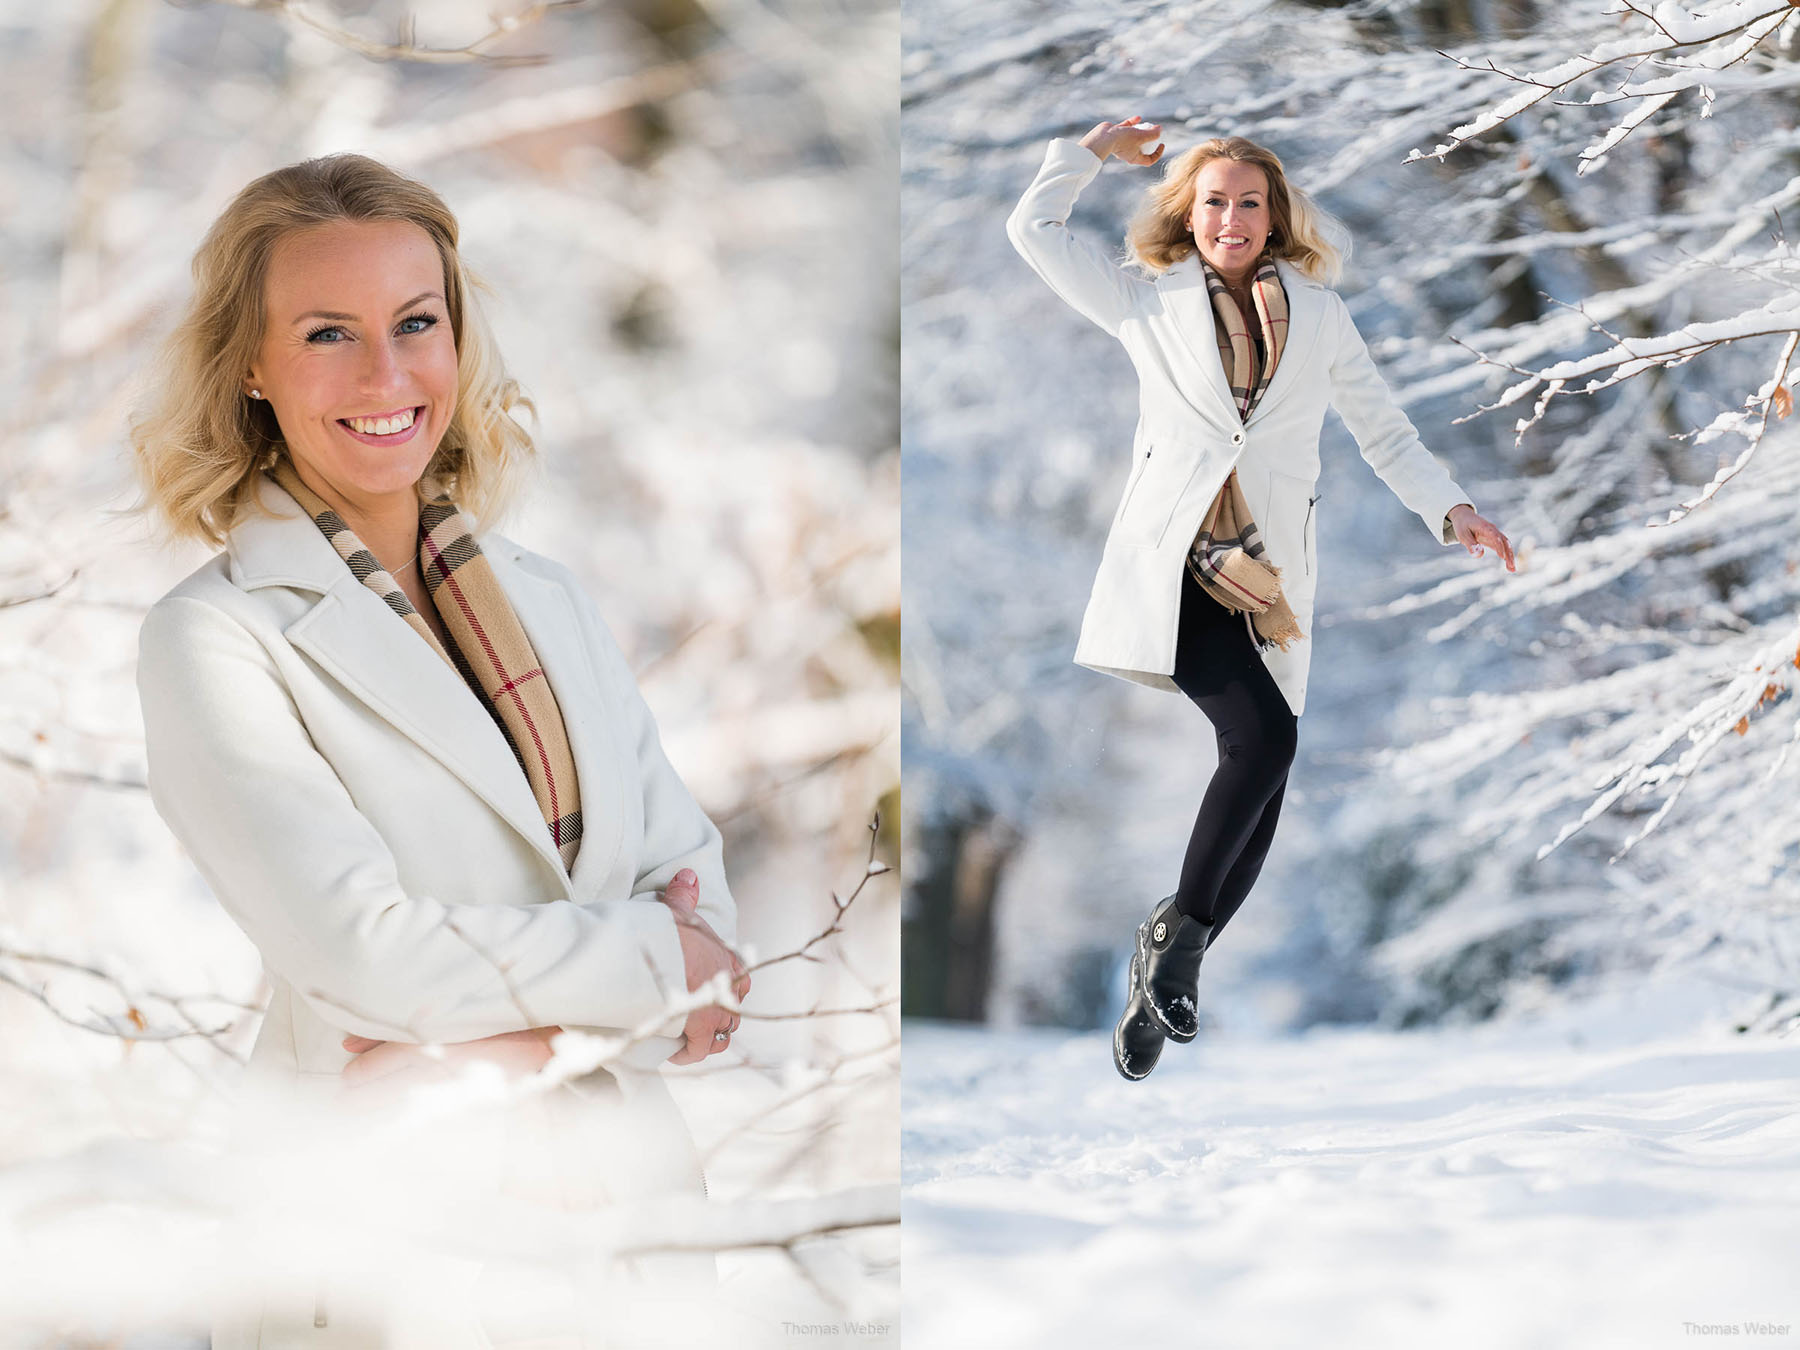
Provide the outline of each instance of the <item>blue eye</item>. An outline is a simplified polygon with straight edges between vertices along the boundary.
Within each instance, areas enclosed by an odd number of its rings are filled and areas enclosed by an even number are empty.
[[[440,321],[436,316],[428,312],[417,312],[400,321],[402,325],[417,321],[422,322],[426,327],[412,331],[412,335],[428,331]],[[342,332],[342,329],[334,325],[327,325],[316,329],[307,334],[306,341],[310,343],[327,332]],[[342,345],[336,342],[324,345]]]

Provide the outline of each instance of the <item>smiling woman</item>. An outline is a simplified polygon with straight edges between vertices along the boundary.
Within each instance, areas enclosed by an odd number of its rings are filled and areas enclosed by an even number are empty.
[[[1311,662],[1310,632],[1319,571],[1316,514],[1321,423],[1328,406],[1340,412],[1369,464],[1443,545],[1492,546],[1513,566],[1506,536],[1482,517],[1388,393],[1341,298],[1331,288],[1343,261],[1323,227],[1328,218],[1288,177],[1276,153],[1241,136],[1209,139],[1170,159],[1160,181],[1147,187],[1128,233],[1129,268],[1069,227],[1076,199],[1110,157],[1141,167],[1162,161],[1161,127],[1135,116],[1094,126],[1080,141],[1052,140],[1040,171],[1007,221],[1008,238],[1058,296],[1124,344],[1138,375],[1140,416],[1125,490],[1106,540],[1073,659],[1087,668],[1187,696],[1213,725],[1218,764],[1194,820],[1177,890],[1156,903],[1136,928],[1125,1003],[1113,1039],[1114,1066],[1127,1080],[1142,1080],[1158,1064],[1165,1042],[1190,1043],[1199,1031],[1198,978],[1204,953],[1248,897],[1272,842],[1297,744]]]
[[[494,1305],[521,1273],[392,1244],[346,1261],[344,1233],[415,1229],[420,1192],[469,1200],[560,1158],[551,1186],[562,1209],[706,1191],[693,1140],[658,1071],[726,1050],[751,982],[738,955],[720,835],[672,768],[622,652],[571,572],[488,528],[535,448],[509,411],[523,403],[474,304],[453,215],[432,190],[366,157],[342,154],[282,168],[246,186],[210,230],[194,259],[195,296],[165,348],[154,402],[131,427],[146,500],[171,535],[225,546],[152,606],[141,628],[138,669],[152,800],[220,902],[260,950],[273,989],[248,1076],[284,1104],[239,1145],[265,1148],[295,1121],[357,1123],[351,1147],[311,1189],[357,1176],[322,1232],[237,1275],[243,1299],[215,1316],[214,1350],[301,1342],[332,1326],[331,1345],[501,1345],[505,1326],[557,1327],[553,1309]],[[607,1032],[614,1046],[604,1065],[467,1132],[443,1119],[385,1151],[366,1108],[406,1104],[402,1089],[478,1059],[515,1082],[540,1070],[565,1029]],[[711,1254],[670,1252],[618,1272],[556,1269],[558,1307],[606,1285],[614,1308],[658,1285],[690,1296],[715,1278]],[[722,974],[732,996],[685,998]]]

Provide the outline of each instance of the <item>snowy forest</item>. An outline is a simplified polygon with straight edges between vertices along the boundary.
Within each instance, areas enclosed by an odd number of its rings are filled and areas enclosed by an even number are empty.
[[[1791,1336],[1800,1316],[1785,1263],[1800,1148],[1792,1106],[1800,1019],[1800,419],[1793,416],[1800,328],[1800,11],[1784,0],[1550,5],[1528,0],[1151,0],[1123,4],[908,0],[902,22],[903,861],[905,1257],[909,1345],[1076,1346],[1191,1329],[1196,1343],[1238,1346],[1655,1346],[1716,1334]],[[1148,1081],[1123,1083],[1107,1058],[1135,925],[1174,884],[1215,756],[1213,730],[1190,702],[1072,665],[1082,611],[1131,462],[1136,376],[1119,343],[1062,303],[1011,247],[1004,223],[1056,139],[1135,115],[1161,126],[1166,159],[1215,135],[1253,138],[1343,227],[1341,293],[1396,403],[1517,553],[1518,569],[1429,542],[1333,415],[1322,433],[1313,673],[1278,832],[1257,884],[1199,974],[1200,1037],[1165,1049]],[[1083,192],[1068,225],[1122,261],[1126,221],[1159,172],[1113,159]]]
[[[1097,1026],[1112,962],[1139,910],[1170,888],[1214,752],[1198,710],[1069,664],[1087,587],[1126,471],[1135,394],[1128,360],[1030,275],[1000,228],[1050,140],[1135,113],[1162,125],[1171,154],[1208,135],[1240,134],[1276,148],[1291,176],[1349,230],[1344,295],[1397,402],[1519,553],[1519,571],[1424,542],[1333,418],[1322,449],[1316,678],[1278,837],[1218,978],[1255,965],[1262,1022],[1480,1017],[1602,974],[1705,958],[1779,1019],[1795,1012],[1794,919],[1800,894],[1794,679],[1800,644],[1794,385],[1800,290],[1788,225],[1800,196],[1800,20],[1786,4],[1712,6],[1706,13],[1500,3],[1224,4],[908,6],[903,95],[904,368],[908,1011],[1002,1022]],[[1157,172],[1108,163],[1071,225],[1117,247],[1133,200]]]
[[[1,4],[0,383],[0,1092],[0,1345],[205,1347],[210,1300],[250,1268],[222,1266],[212,1241],[223,1220],[261,1220],[305,1199],[233,1174],[218,1160],[229,1104],[268,993],[257,951],[221,909],[149,802],[134,673],[137,631],[147,606],[212,552],[164,547],[127,508],[137,496],[126,435],[152,353],[189,292],[189,262],[210,221],[245,183],[282,163],[354,149],[425,181],[451,205],[509,371],[532,400],[537,477],[502,531],[574,570],[629,658],[671,761],[720,830],[754,985],[730,1050],[667,1076],[700,1147],[711,1197],[707,1213],[544,1218],[521,1247],[516,1232],[433,1234],[502,1265],[653,1243],[717,1251],[720,1287],[705,1311],[721,1345],[788,1345],[784,1324],[854,1319],[892,1326],[898,1311],[900,477],[897,429],[897,5],[836,0],[627,0],[623,2],[105,0]]]

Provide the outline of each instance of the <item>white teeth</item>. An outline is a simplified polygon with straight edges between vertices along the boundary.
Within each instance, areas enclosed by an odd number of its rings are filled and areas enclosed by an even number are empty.
[[[353,429],[364,434],[385,435],[406,429],[411,426],[414,420],[414,410],[410,409],[390,418],[373,419],[353,418],[343,420]]]

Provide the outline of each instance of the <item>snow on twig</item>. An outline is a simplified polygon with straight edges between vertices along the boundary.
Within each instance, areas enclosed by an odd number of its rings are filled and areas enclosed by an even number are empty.
[[[1479,64],[1443,51],[1439,53],[1463,69],[1484,71],[1525,86],[1472,120],[1456,127],[1429,152],[1414,149],[1403,162],[1444,157],[1576,82],[1621,61],[1642,61],[1695,48],[1687,63],[1667,62],[1677,73],[1635,87],[1627,83],[1605,95],[1596,94],[1586,101],[1592,105],[1637,98],[1645,101],[1580,154],[1578,174],[1598,166],[1610,150],[1680,92],[1690,88],[1705,89],[1704,77],[1742,61],[1796,12],[1785,0],[1734,0],[1691,15],[1666,2],[1646,11],[1625,0],[1625,8],[1649,21],[1655,32],[1601,41],[1585,53],[1562,60],[1544,70],[1530,73],[1505,69],[1488,60]]]

